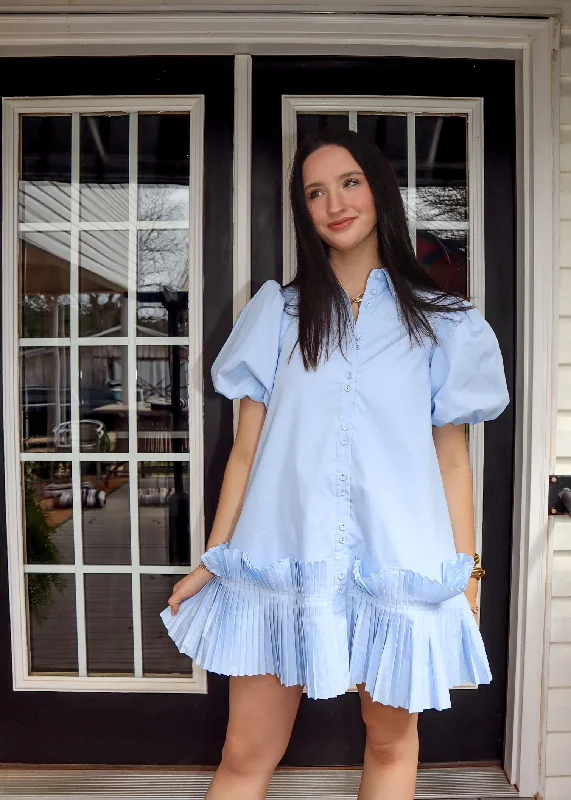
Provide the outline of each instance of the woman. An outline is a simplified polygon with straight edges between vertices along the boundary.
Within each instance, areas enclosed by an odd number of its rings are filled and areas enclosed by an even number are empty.
[[[222,759],[207,795],[210,800],[252,800],[265,797],[269,780],[288,743],[304,684],[310,698],[330,698],[357,684],[367,735],[359,800],[412,800],[418,759],[417,717],[423,709],[450,707],[449,688],[466,682],[489,683],[491,675],[476,621],[478,580],[483,570],[475,566],[472,487],[464,424],[496,419],[509,402],[502,359],[496,337],[482,315],[463,298],[441,292],[415,259],[396,178],[380,150],[356,133],[329,130],[303,141],[293,162],[290,189],[297,239],[297,275],[285,288],[269,279],[245,306],[211,370],[215,389],[228,398],[241,398],[238,432],[226,469],[217,512],[202,564],[177,583],[161,617],[177,647],[206,669],[230,677],[230,715]]]

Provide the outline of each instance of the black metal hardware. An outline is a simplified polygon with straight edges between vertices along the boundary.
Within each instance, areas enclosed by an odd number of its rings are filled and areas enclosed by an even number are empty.
[[[563,515],[571,515],[571,475],[551,475],[550,480],[548,504],[550,516]]]

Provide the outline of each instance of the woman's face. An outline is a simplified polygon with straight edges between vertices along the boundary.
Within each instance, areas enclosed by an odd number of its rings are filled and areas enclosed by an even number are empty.
[[[347,149],[337,145],[325,145],[312,153],[304,162],[302,174],[304,190],[308,209],[312,220],[319,235],[332,248],[345,251],[353,249],[362,243],[367,237],[376,235],[376,212],[373,196],[366,178],[361,169]]]

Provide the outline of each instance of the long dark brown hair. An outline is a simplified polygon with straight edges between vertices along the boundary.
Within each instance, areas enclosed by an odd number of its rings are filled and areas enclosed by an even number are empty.
[[[376,145],[357,132],[327,128],[317,134],[308,135],[299,143],[291,168],[289,187],[296,237],[297,267],[295,278],[286,286],[296,289],[295,311],[299,324],[298,341],[305,369],[316,369],[323,353],[328,357],[332,343],[343,351],[348,331],[353,325],[352,313],[344,290],[330,265],[329,248],[316,231],[307,206],[302,174],[304,162],[310,154],[325,145],[338,145],[349,151],[365,175],[374,198],[377,220],[376,225],[380,265],[386,269],[395,290],[399,314],[407,329],[411,343],[421,344],[424,336],[436,343],[437,338],[429,319],[431,313],[448,313],[471,307],[461,294],[443,291],[417,260],[410,238],[406,217],[397,179],[386,157]]]

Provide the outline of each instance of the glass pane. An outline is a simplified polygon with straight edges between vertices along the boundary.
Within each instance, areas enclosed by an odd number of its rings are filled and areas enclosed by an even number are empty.
[[[150,565],[190,565],[189,471],[189,464],[181,462],[138,462],[138,496],[140,559],[141,564]]]
[[[22,116],[20,120],[21,147],[20,158],[19,193],[19,222],[39,222],[70,221],[71,157],[71,116],[66,116]]]
[[[138,393],[141,398],[137,408],[138,432],[138,451],[158,453],[179,452],[188,452],[188,347],[152,345],[137,347],[137,369]]]
[[[76,609],[75,596],[75,575],[49,573],[51,574],[27,574],[27,585],[29,620],[29,645],[30,673],[78,674]]]
[[[417,218],[426,223],[437,221],[467,220],[467,125],[465,116],[416,116],[417,177]]]
[[[107,335],[112,336],[127,336],[128,231],[106,231],[104,232],[82,232],[80,236],[79,251],[80,264],[79,275],[79,331],[81,336]]]
[[[137,336],[151,335],[184,336],[188,335],[188,255],[189,251],[187,230],[140,230],[138,236],[138,271]]]
[[[457,291],[468,297],[468,269],[467,238],[465,233],[461,231],[440,231],[418,230],[417,235],[417,256],[420,262],[437,282],[441,288],[447,291]]]
[[[127,565],[131,563],[131,543],[129,493],[129,471],[127,463],[105,462],[82,462],[81,467],[81,495],[84,562],[91,565]]]
[[[84,346],[79,349],[80,373],[80,447],[82,452],[128,452],[128,379],[127,346],[106,346],[98,347]]]
[[[132,603],[132,581],[130,574],[85,574],[86,637],[87,643],[87,665],[89,674],[110,675],[133,674],[133,626]]]
[[[129,215],[128,201],[129,177],[129,115],[85,115],[81,116],[80,137],[80,215],[83,221],[128,221]]]
[[[42,452],[66,451],[70,449],[70,380],[69,347],[40,347],[20,348],[20,368],[22,423],[22,450]]]
[[[140,114],[138,120],[138,187],[139,219],[149,221],[177,221],[188,220],[189,212],[190,117],[189,113],[183,114],[164,114],[160,115]]]
[[[20,234],[19,261],[20,259],[21,333],[22,337],[39,337],[52,338],[69,337],[70,289],[70,234],[65,232],[35,232],[27,231]]]
[[[73,512],[71,466],[70,462],[45,462],[25,462],[22,466],[22,474],[24,490],[25,545],[25,561],[29,564],[74,564]]]
[[[166,608],[168,599],[172,593],[173,586],[184,575],[141,575],[142,632],[143,652],[143,667],[145,676],[162,675],[177,675],[192,676],[193,671],[191,658],[180,653],[169,638],[163,623],[159,615],[162,610]]]
[[[398,179],[401,186],[408,186],[407,152],[407,119],[405,115],[398,115],[361,113],[357,115],[358,121],[357,128],[359,133],[375,143],[389,161]]]
[[[315,134],[326,128],[334,128],[348,130],[349,126],[349,114],[347,112],[336,114],[297,114],[298,143],[306,134]]]

